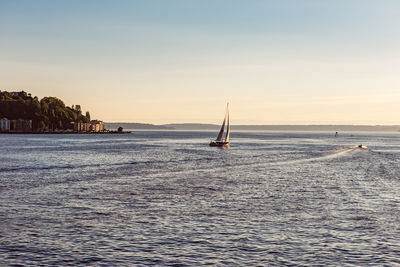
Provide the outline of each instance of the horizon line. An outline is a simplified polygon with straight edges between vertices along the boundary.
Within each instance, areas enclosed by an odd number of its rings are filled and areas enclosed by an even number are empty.
[[[231,124],[231,126],[371,126],[369,127],[378,126],[400,126],[400,122],[399,124],[360,124],[352,123],[348,124],[344,123],[310,123],[306,124],[286,123],[282,123],[278,124]],[[122,123],[143,124],[156,125],[160,126],[165,125],[210,125],[221,126],[217,123],[197,123],[193,122],[175,123],[163,123],[159,124],[148,122],[138,122],[116,121],[104,121],[104,123]]]

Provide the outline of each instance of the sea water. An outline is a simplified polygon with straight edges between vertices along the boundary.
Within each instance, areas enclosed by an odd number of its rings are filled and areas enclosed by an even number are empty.
[[[38,135],[0,135],[0,265],[48,265],[121,266],[144,265],[262,265],[266,266],[299,265],[400,265],[400,134],[341,133],[336,139],[332,133],[288,132],[232,132],[230,149],[222,149],[208,146],[209,140],[215,137],[215,132],[175,131],[139,131],[134,134]],[[366,145],[369,149],[357,149],[358,144]]]

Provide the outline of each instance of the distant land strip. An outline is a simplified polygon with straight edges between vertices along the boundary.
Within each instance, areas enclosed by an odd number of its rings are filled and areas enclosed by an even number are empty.
[[[175,130],[175,128],[162,125],[158,125],[143,123],[135,123],[117,122],[105,122],[104,125],[105,128],[111,130],[119,128],[117,127],[121,127],[125,130]]]
[[[232,125],[231,130],[262,131],[323,131],[342,132],[346,131],[351,132],[355,132],[359,131],[364,132],[400,132],[400,125]],[[178,124],[166,124],[158,125],[143,123],[109,122],[105,122],[105,128],[112,130],[122,126],[126,130],[217,130],[222,126],[213,124],[184,123]]]

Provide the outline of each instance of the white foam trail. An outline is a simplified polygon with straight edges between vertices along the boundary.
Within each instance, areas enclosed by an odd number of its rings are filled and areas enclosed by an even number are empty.
[[[260,162],[248,164],[244,164],[247,166],[251,166],[255,167],[262,166],[279,166],[293,164],[297,164],[301,163],[310,162],[321,161],[335,158],[344,157],[350,154],[360,153],[358,152],[366,151],[366,149],[362,149],[357,146],[352,147],[346,147],[334,149],[331,151],[333,152],[322,156],[302,159],[297,159],[284,161],[270,162]],[[157,170],[153,173],[147,174],[152,177],[163,176],[167,174],[180,173],[191,173],[210,169],[207,167],[204,168],[189,169],[181,170],[165,171],[160,174]],[[226,166],[221,166],[219,167],[215,167],[212,169],[226,169]],[[230,166],[230,168],[238,167],[242,167],[244,165],[238,165],[234,166]]]
[[[337,158],[347,156],[345,155],[357,153],[367,149],[356,147],[348,147],[344,148],[334,149],[334,151],[338,151],[329,154],[317,157],[310,158],[304,159],[290,160],[288,161],[271,163],[271,165],[281,165],[294,164],[306,162],[320,161],[324,160]]]

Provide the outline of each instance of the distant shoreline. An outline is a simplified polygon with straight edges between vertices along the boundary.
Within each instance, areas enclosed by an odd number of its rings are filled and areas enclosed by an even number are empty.
[[[221,125],[207,124],[193,124],[193,123],[157,125],[136,123],[105,123],[106,129],[110,129],[109,131],[101,132],[74,132],[70,131],[38,132],[32,131],[16,132],[12,131],[6,132],[0,132],[0,134],[131,134],[137,130],[161,130],[172,131],[176,130],[185,131],[218,131]],[[231,128],[234,131],[312,131],[335,132],[383,132],[400,133],[400,125],[378,125],[374,126],[366,125],[232,125]],[[126,131],[119,132],[115,129],[122,126]]]
[[[75,132],[65,131],[47,132],[37,132],[33,131],[29,132],[23,131],[25,132],[0,132],[0,134],[18,134],[22,135],[27,134],[86,134],[84,135],[91,134],[132,134],[135,132],[131,131],[126,131],[120,132],[116,131],[100,132]]]
[[[264,131],[320,131],[343,132],[350,132],[354,131],[367,132],[400,132],[400,125],[231,125],[232,130]],[[105,129],[116,129],[121,126],[125,129],[134,130],[218,130],[222,126],[215,124],[202,124],[192,123],[170,124],[166,124],[158,125],[142,123],[125,123],[105,122]]]

